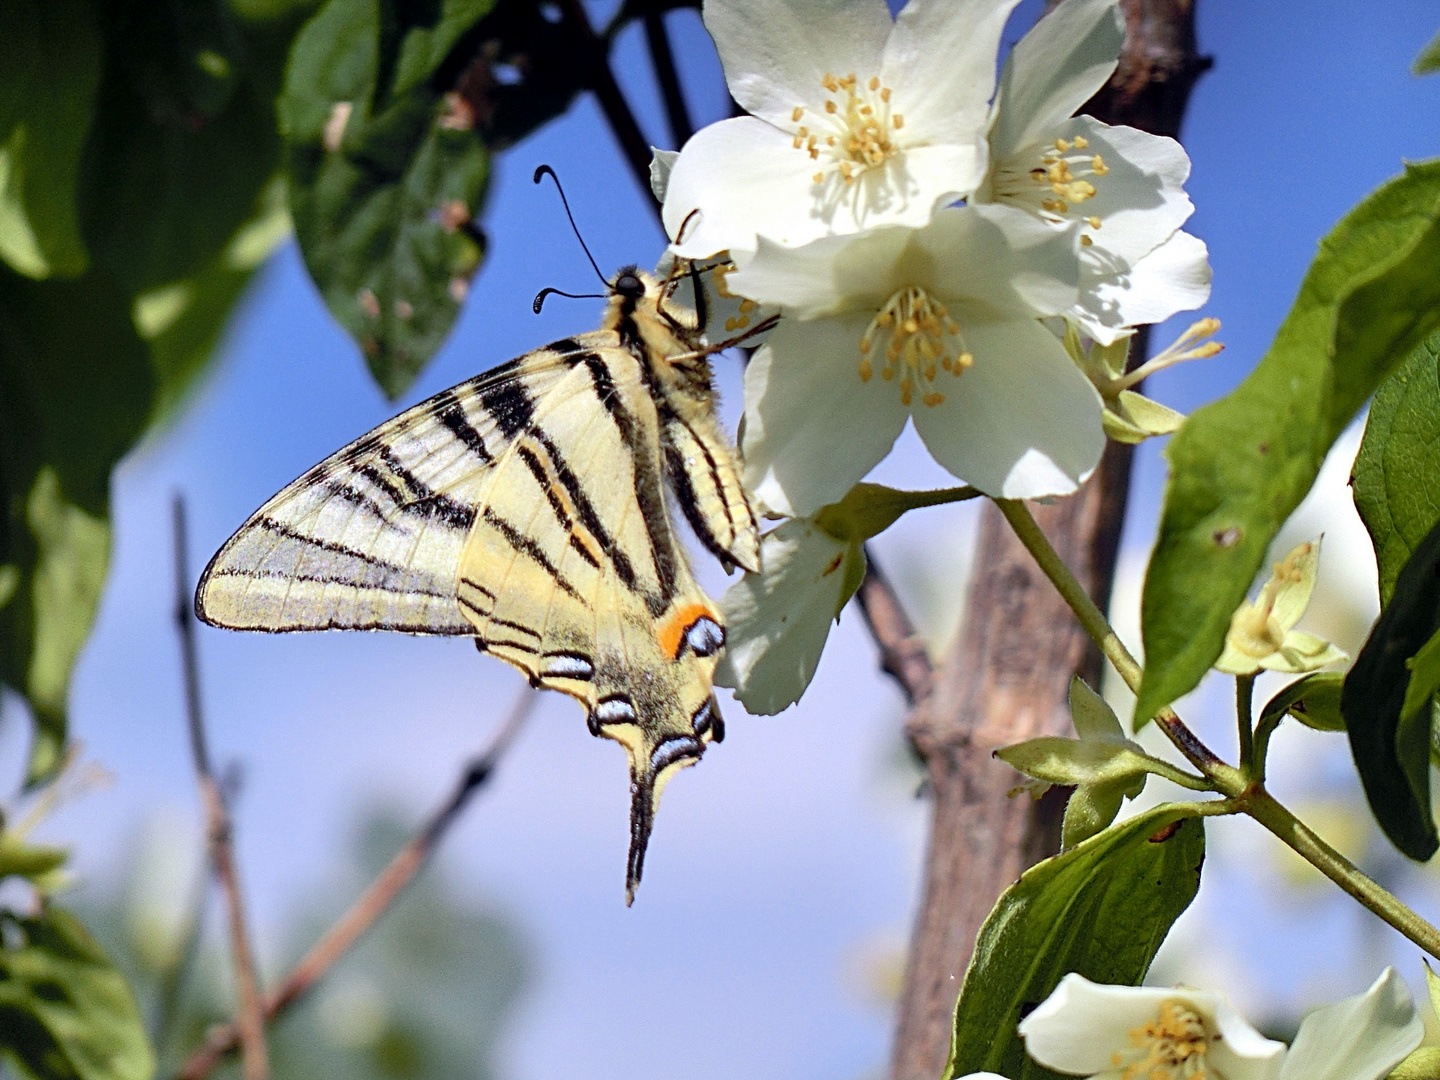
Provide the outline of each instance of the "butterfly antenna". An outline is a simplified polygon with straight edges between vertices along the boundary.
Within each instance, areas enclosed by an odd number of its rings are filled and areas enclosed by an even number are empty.
[[[533,175],[533,183],[539,184],[543,175],[549,175],[554,182],[575,235],[599,279],[608,286],[609,282],[601,271],[583,238],[577,226],[561,184],[555,171],[549,165],[541,164],[535,171]],[[539,311],[540,298],[537,297],[535,311]]]
[[[545,300],[548,295],[555,294],[570,298],[597,298],[602,299],[606,298],[605,294],[574,294],[566,292],[557,288],[548,287],[541,290],[536,296],[531,307],[536,315],[540,314]]]

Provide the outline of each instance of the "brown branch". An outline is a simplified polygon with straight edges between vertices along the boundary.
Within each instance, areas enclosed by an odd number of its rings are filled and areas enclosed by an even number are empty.
[[[584,9],[582,0],[560,0],[563,12],[590,44],[590,83],[608,123],[637,182],[646,194],[650,195],[650,147],[614,77],[609,61],[606,43],[595,31]],[[660,207],[651,196],[645,200],[659,219]]]
[[[663,11],[653,8],[647,11],[642,20],[649,50],[666,113],[673,146],[678,151],[695,131],[686,104],[675,63]]]
[[[1067,733],[1066,689],[1075,672],[1096,683],[1102,661],[1067,607],[992,505],[982,515],[978,556],[963,631],[935,671],[930,695],[918,698],[907,728],[925,758],[934,804],[921,907],[914,929],[892,1062],[892,1080],[932,1080],[943,1073],[948,1055],[954,1006],[979,928],[999,894],[1028,866],[1058,850],[1059,823],[1066,793],[1057,787],[1038,802],[1007,797],[1015,782],[1015,772],[991,757],[994,748],[1035,736]],[[1193,0],[1120,0],[1129,30],[1116,77],[1082,112],[1165,135],[1177,134],[1191,85],[1209,63],[1195,54]],[[1051,542],[1102,610],[1108,606],[1130,481],[1131,448],[1112,443],[1092,480],[1074,497],[1037,509],[1036,518]],[[1144,339],[1137,339],[1135,355],[1144,356]]]
[[[928,697],[932,689],[934,670],[924,642],[917,632],[889,582],[875,562],[872,551],[866,547],[866,571],[855,599],[880,650],[881,669],[896,679],[905,693],[908,704],[912,706]]]
[[[226,904],[230,943],[237,993],[237,1013],[235,1023],[243,1050],[243,1074],[246,1080],[266,1080],[269,1074],[261,1000],[233,846],[233,829],[224,795],[214,774],[204,728],[199,681],[199,666],[194,632],[193,595],[186,565],[187,537],[184,499],[177,494],[173,502],[176,602],[174,614],[181,644],[186,708],[190,743],[206,818],[209,856]]]
[[[537,694],[527,687],[517,699],[486,749],[466,766],[454,791],[413,839],[403,847],[334,925],[319,939],[264,1002],[264,1020],[270,1021],[307,993],[376,922],[428,862],[438,844],[476,792],[490,779],[499,761],[532,711]],[[176,1080],[200,1080],[211,1072],[223,1058],[240,1044],[241,1034],[235,1023],[212,1028],[203,1044],[179,1069]]]

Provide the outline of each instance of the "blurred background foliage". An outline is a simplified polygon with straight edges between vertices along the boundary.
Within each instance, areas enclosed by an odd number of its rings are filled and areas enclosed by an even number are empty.
[[[607,45],[618,26],[674,4],[627,5],[603,33],[592,31],[579,4],[510,0],[9,0],[0,7],[0,680],[27,704],[33,727],[26,785],[33,791],[53,782],[66,760],[69,676],[96,615],[110,557],[110,475],[124,454],[175,416],[205,371],[228,319],[257,269],[293,230],[316,287],[387,396],[402,394],[445,340],[485,253],[482,217],[492,154],[560,114],[605,69]],[[520,979],[519,948],[496,921],[455,908],[431,887],[347,960],[333,991],[299,1011],[276,1032],[276,1075],[410,1077],[471,1075]],[[0,1039],[36,1076],[144,1077],[151,1065],[128,993],[78,923],[48,903],[49,886],[21,861],[0,865],[0,876],[30,877],[36,903],[33,915],[0,914],[0,1012],[9,1027]],[[142,940],[118,933],[118,910],[93,913],[138,989],[143,1013],[176,1011],[158,1034],[162,1059],[227,1011],[211,958],[197,958],[199,983],[167,1005],[175,977]],[[101,1000],[136,1052],[127,1060],[86,1052],[85,1016],[54,1014],[43,986],[20,979],[26,964],[54,967],[98,964]],[[362,845],[362,867],[395,835],[376,823]],[[468,1003],[464,1025],[447,1028],[440,999]],[[83,1012],[82,972],[70,1000]]]

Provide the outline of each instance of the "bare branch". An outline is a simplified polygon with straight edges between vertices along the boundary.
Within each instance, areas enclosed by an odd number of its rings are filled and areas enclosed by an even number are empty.
[[[695,131],[684,97],[662,11],[653,9],[646,12],[642,19],[648,46],[667,117],[673,148],[679,150]]]
[[[537,694],[527,687],[516,700],[487,748],[467,764],[453,792],[414,838],[401,849],[361,895],[305,955],[264,1003],[264,1017],[268,1022],[307,993],[376,922],[428,862],[435,849],[471,798],[490,778],[499,762],[533,709]],[[241,1033],[234,1023],[213,1028],[200,1048],[179,1069],[176,1080],[201,1080],[241,1043]]]
[[[267,1080],[269,1072],[261,999],[233,848],[233,828],[224,796],[213,772],[203,721],[197,652],[194,633],[193,594],[186,564],[187,542],[185,503],[177,493],[173,502],[176,602],[174,614],[181,644],[186,705],[190,743],[207,822],[207,836],[211,863],[225,899],[237,995],[237,1015],[235,1023],[243,1050],[243,1073],[246,1080]]]
[[[908,704],[912,706],[928,697],[933,685],[934,670],[924,642],[916,633],[912,623],[889,582],[875,562],[872,551],[867,546],[865,553],[867,566],[865,575],[855,597],[873,637],[880,649],[882,670],[896,679],[906,695]]]
[[[587,39],[591,48],[591,87],[637,183],[646,194],[650,193],[650,147],[616,81],[609,62],[606,42],[595,31],[580,0],[559,0],[565,15]],[[652,206],[658,221],[661,207],[651,198],[646,198],[647,204]]]

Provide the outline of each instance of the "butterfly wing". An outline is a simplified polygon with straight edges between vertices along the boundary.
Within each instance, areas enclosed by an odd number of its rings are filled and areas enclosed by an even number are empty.
[[[710,685],[724,635],[719,611],[694,581],[665,507],[661,426],[642,364],[607,330],[552,344],[419,404],[328,458],[267,502],[216,554],[197,588],[196,613],[211,625],[254,630],[382,629],[475,637],[479,646],[525,671],[536,685],[562,691],[584,703],[592,732],[620,741],[631,759],[632,815],[626,900],[633,898],[660,793],[673,772],[699,759],[705,745],[724,734]]]
[[[461,551],[479,510],[480,492],[507,444],[503,411],[508,387],[524,383],[536,397],[544,397],[563,381],[574,358],[615,335],[599,332],[540,349],[431,398],[368,433],[308,471],[263,505],[217,553],[203,575],[196,596],[196,614],[211,625],[252,630],[388,629],[414,633],[468,635],[474,632],[456,600],[455,585]]]
[[[660,793],[671,775],[699,758],[706,744],[723,733],[710,687],[723,636],[720,612],[694,581],[665,506],[660,423],[642,363],[624,348],[600,348],[582,357],[548,397],[534,398],[523,383],[509,387],[510,444],[479,497],[481,509],[460,559],[458,597],[482,647],[525,670],[536,684],[570,694],[586,706],[592,732],[620,741],[629,755],[632,781],[632,831],[626,898],[633,898]]]

